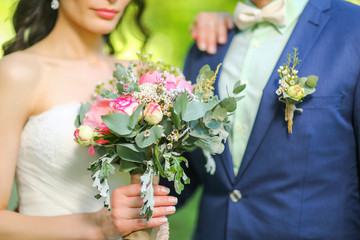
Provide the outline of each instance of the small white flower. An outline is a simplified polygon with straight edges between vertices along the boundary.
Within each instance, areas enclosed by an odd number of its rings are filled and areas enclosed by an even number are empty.
[[[276,90],[276,93],[278,96],[282,94],[282,90],[280,88]]]
[[[295,79],[296,76],[293,76],[290,78]]]
[[[145,130],[144,137],[149,137],[150,135],[150,131],[149,130]]]
[[[279,84],[283,83],[282,82],[282,79],[279,79]]]
[[[286,69],[282,71],[282,74],[285,74],[283,75],[288,74],[288,70]]]
[[[172,149],[173,145],[172,143],[168,143],[167,145],[167,149],[170,149],[168,150]]]
[[[137,55],[141,54],[141,52],[142,51],[138,50],[136,52]]]
[[[282,66],[280,66],[280,69],[283,70],[285,68]]]
[[[278,73],[281,73],[281,69],[278,69]]]
[[[298,72],[298,70],[294,69],[293,72],[295,74],[299,73]]]
[[[295,85],[296,81],[295,83],[295,80],[291,80],[290,83],[290,85]]]
[[[173,136],[172,135],[168,135],[166,139],[169,141],[172,141],[173,140]]]

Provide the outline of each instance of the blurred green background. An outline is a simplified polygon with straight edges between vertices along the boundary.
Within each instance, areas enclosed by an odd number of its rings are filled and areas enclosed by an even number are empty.
[[[189,27],[198,12],[203,11],[226,11],[231,12],[236,4],[237,0],[147,0],[147,8],[145,12],[144,21],[152,33],[151,37],[147,46],[147,50],[154,51],[154,59],[162,59],[166,62],[173,65],[182,67],[185,58],[188,50],[192,43],[189,32]],[[173,216],[169,217],[171,237],[172,240],[186,240],[191,239],[191,235],[196,221],[196,216],[201,190],[199,190],[190,202],[189,200],[187,205],[181,209]],[[17,2],[16,0],[0,0],[0,44],[10,39],[14,34],[11,23],[11,16]],[[131,30],[131,27],[119,29],[119,33],[128,36],[128,41],[126,47],[121,53],[116,55],[120,58],[127,59],[136,59],[135,52],[141,48],[141,42],[129,34]],[[13,209],[17,204],[17,199],[16,188],[14,188],[8,209]],[[117,34],[113,38],[115,47],[122,50],[121,41],[117,41]],[[360,4],[360,0],[349,0],[354,3]],[[0,58],[2,55],[2,50],[0,50]],[[124,25],[127,25],[125,20]]]

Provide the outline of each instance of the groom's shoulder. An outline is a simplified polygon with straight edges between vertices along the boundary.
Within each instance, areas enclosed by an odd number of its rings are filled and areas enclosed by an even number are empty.
[[[334,19],[333,20],[337,23],[341,25],[348,26],[348,27],[357,26],[358,28],[358,24],[360,20],[360,6],[345,0],[331,0],[332,4],[331,5],[331,9],[330,13],[331,15]]]

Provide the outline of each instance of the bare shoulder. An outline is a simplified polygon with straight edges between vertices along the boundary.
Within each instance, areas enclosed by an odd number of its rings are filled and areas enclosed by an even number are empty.
[[[1,75],[0,84],[3,85],[17,85],[19,84],[27,86],[31,86],[35,84],[39,80],[40,74],[40,65],[38,61],[30,54],[29,54],[24,51],[20,51],[8,55],[4,57],[0,60],[0,77]]]

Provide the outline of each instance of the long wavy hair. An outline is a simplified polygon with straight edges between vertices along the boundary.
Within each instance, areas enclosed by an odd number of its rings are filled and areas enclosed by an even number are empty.
[[[52,30],[56,22],[59,11],[51,9],[49,0],[20,0],[15,11],[13,18],[13,24],[16,34],[14,38],[3,44],[4,55],[6,55],[19,50],[23,50],[33,45],[46,37]],[[145,7],[145,0],[131,0],[129,4],[124,11],[123,15],[127,14],[131,14],[132,20],[137,27],[137,31],[133,31],[133,34],[143,42],[143,47],[144,47],[150,35],[149,31],[142,22],[142,17]],[[114,54],[114,48],[110,40],[110,34],[104,35],[104,41],[110,54]],[[121,17],[117,27],[118,28],[124,17]],[[126,44],[126,38],[121,37],[121,40]]]

